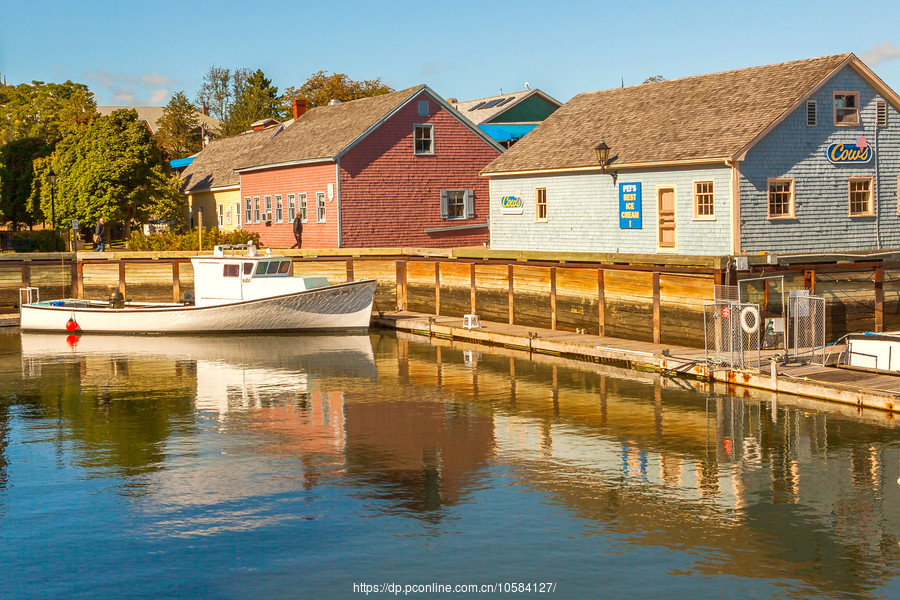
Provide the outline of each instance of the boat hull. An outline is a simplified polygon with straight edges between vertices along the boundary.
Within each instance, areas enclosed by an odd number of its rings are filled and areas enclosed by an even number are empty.
[[[67,322],[73,318],[80,333],[135,333],[139,334],[283,331],[362,330],[369,328],[376,284],[375,280],[363,280],[262,299],[207,306],[168,306],[111,308],[96,306],[54,306],[49,303],[26,304],[21,307],[20,329],[34,331],[66,331]]]

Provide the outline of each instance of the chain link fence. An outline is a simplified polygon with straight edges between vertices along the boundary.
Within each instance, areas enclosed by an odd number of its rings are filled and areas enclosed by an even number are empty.
[[[761,362],[761,342],[764,332],[761,327],[762,320],[760,314],[759,305],[724,299],[704,304],[706,362],[711,369],[719,366],[737,369],[758,369]]]
[[[792,290],[790,294],[788,307],[789,323],[787,334],[787,352],[789,359],[822,365],[826,363],[825,346],[825,301],[824,297],[810,296],[808,290]]]

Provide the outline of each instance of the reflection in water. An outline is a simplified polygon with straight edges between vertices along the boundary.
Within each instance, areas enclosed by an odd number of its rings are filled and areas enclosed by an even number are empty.
[[[213,572],[217,564],[216,543],[240,543],[249,548],[276,548],[288,560],[281,577],[310,572],[310,564],[344,565],[316,583],[321,593],[347,595],[356,568],[378,573],[412,562],[423,574],[442,572],[454,563],[469,577],[505,573],[565,580],[569,591],[603,584],[613,593],[638,577],[651,597],[687,584],[691,592],[729,590],[792,596],[891,595],[900,556],[900,434],[886,415],[731,389],[574,361],[408,336],[83,337],[71,348],[59,335],[21,335],[20,368],[0,372],[12,381],[12,392],[0,405],[0,531],[21,515],[2,512],[10,499],[17,507],[29,500],[29,480],[72,473],[65,501],[76,502],[90,492],[105,499],[111,539],[124,527],[138,539],[179,547],[180,540],[208,539]],[[57,462],[49,466],[29,457],[46,446]],[[600,569],[620,555],[631,557],[621,569]],[[235,597],[261,592],[242,579]],[[276,569],[262,558],[272,553],[260,551],[258,569]],[[470,560],[481,549],[490,553],[490,561]],[[109,491],[94,492],[99,481],[111,481]],[[114,496],[126,504],[108,509]]]

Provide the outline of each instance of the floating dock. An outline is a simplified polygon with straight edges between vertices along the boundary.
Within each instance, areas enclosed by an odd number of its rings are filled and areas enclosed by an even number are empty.
[[[796,395],[865,408],[887,411],[891,417],[900,407],[900,376],[797,363],[765,362],[759,370],[742,371],[707,365],[704,350],[690,347],[629,340],[588,334],[480,321],[476,327],[464,327],[463,317],[437,316],[407,311],[383,312],[373,317],[373,325],[428,336],[510,348],[536,353],[564,356],[594,362],[612,363],[638,370],[659,372],[665,375],[701,379],[736,386]]]

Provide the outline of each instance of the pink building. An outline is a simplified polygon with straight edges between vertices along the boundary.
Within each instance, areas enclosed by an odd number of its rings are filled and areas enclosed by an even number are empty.
[[[297,214],[303,219],[302,248],[368,247],[443,247],[481,244],[489,239],[489,182],[477,174],[504,149],[425,85],[383,95],[315,108],[305,112],[302,103],[295,103],[295,121],[250,155],[235,169],[240,175],[244,230],[258,231],[263,245],[285,249],[295,243],[291,224]]]

